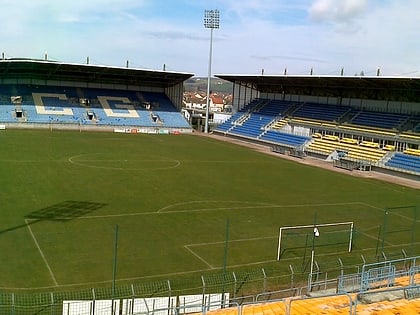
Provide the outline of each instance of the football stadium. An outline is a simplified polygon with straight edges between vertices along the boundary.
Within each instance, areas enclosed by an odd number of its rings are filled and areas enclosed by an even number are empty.
[[[420,310],[420,193],[420,78],[368,76],[216,75],[233,84],[233,114],[226,120],[218,123],[210,118],[208,134],[196,131],[183,111],[183,83],[194,75],[189,73],[11,58],[0,60],[0,128],[1,192],[0,249],[2,256],[0,267],[0,314],[122,314],[151,314],[166,315],[208,313],[226,314],[418,314]]]

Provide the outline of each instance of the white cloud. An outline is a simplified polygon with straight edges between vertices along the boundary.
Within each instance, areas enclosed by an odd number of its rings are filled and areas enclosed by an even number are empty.
[[[145,5],[145,0],[126,0],[122,1],[116,0],[62,0],[58,1],[48,0],[22,0],[16,1],[4,0],[0,0],[0,17],[6,19],[6,22],[10,22],[17,18],[17,22],[24,25],[34,21],[41,22],[43,21],[48,22],[52,21],[59,22],[72,22],[89,21],[105,14],[111,15],[114,14],[118,15],[125,11]]]
[[[378,0],[370,10],[368,14],[360,16],[359,21],[361,28],[359,32],[351,33],[342,33],[331,30],[327,33],[323,42],[323,47],[331,47],[325,52],[335,60],[341,60],[341,64],[348,70],[347,74],[360,72],[362,69],[366,73],[375,73],[377,67],[380,66],[384,75],[393,75],[413,72],[420,70],[420,64],[418,58],[420,54],[420,43],[418,40],[418,17],[420,13],[420,2],[416,0],[409,0],[404,2],[404,6],[400,1],[396,0],[384,2]]]
[[[339,23],[347,23],[354,19],[358,17],[365,12],[368,6],[368,0],[315,0],[309,10],[310,15],[314,21],[331,21]]]
[[[213,73],[260,73],[263,67],[266,74],[282,73],[285,67],[290,74],[307,74],[313,66],[316,74],[338,73],[343,66],[346,74],[374,71],[380,65],[384,74],[406,73],[419,69],[420,43],[418,39],[418,17],[420,13],[420,0],[405,0],[403,5],[400,0],[231,0],[176,0],[170,15],[161,13],[159,7],[168,0],[18,0],[0,0],[0,19],[5,27],[0,28],[1,52],[5,52],[7,57],[41,58],[46,50],[52,59],[68,62],[84,62],[89,55],[92,63],[123,66],[128,58],[132,66],[151,69],[161,69],[164,63],[168,70],[192,72],[201,75],[207,75],[209,40],[210,32],[202,25],[204,9],[219,9],[221,13],[220,29],[214,31]],[[178,12],[182,13],[179,19]]]

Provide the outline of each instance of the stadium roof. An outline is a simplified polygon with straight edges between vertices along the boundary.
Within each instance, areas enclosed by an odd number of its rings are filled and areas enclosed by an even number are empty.
[[[187,73],[149,70],[130,68],[85,64],[77,64],[57,62],[48,60],[24,59],[11,59],[0,59],[0,83],[4,80],[10,79],[55,80],[84,82],[95,83],[102,83],[157,87],[170,87],[180,83],[193,76],[193,74]]]
[[[411,77],[359,76],[327,76],[305,75],[306,76],[295,75],[216,75],[216,77],[244,86],[251,87],[261,92],[274,93],[280,93],[306,95],[359,98],[365,99],[392,100],[415,102],[420,102],[420,77]]]

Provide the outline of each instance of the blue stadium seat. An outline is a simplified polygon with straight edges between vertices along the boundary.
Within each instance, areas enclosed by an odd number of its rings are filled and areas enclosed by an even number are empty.
[[[0,102],[5,104],[0,106],[0,121],[5,122],[17,122],[14,113],[16,106],[11,104],[10,97],[14,95],[22,96],[22,103],[19,107],[23,110],[24,118],[19,122],[38,123],[72,124],[142,127],[181,128],[191,128],[188,122],[164,93],[154,92],[143,92],[90,88],[15,85],[11,86],[2,86],[0,93]],[[54,96],[43,95],[41,107],[37,108],[35,102],[39,102],[40,97],[32,93],[56,94],[65,95],[65,100]],[[101,104],[99,97],[106,97],[107,104]],[[127,102],[112,98],[121,97],[128,98]],[[81,104],[81,98],[90,101],[86,104]],[[146,103],[150,104],[151,108],[147,109],[142,105]],[[160,119],[152,119],[157,117]]]
[[[269,116],[262,115],[254,113],[252,113],[247,120],[246,120],[240,125],[236,125],[231,129],[230,133],[242,135],[247,137],[256,138],[263,133],[263,129],[262,128],[270,122],[273,118]]]
[[[224,132],[228,131],[229,129],[233,127],[234,122],[241,117],[244,113],[242,112],[238,112],[234,114],[230,117],[230,118],[225,121],[216,128],[215,131]]]
[[[296,110],[292,114],[293,117],[310,119],[335,122],[335,121],[339,121],[342,116],[343,116],[351,110],[351,108],[347,106],[341,106],[322,104],[304,103]]]
[[[378,112],[365,111],[361,111],[352,118],[351,123],[354,124],[372,127],[387,129],[395,129],[399,127],[405,123],[409,119],[409,115]]]
[[[260,139],[266,141],[273,142],[286,145],[288,146],[297,147],[302,145],[307,141],[311,139],[308,137],[297,135],[280,132],[271,130],[269,130],[261,136]]]
[[[420,157],[415,156],[398,152],[389,160],[385,163],[386,166],[414,172],[420,173]]]

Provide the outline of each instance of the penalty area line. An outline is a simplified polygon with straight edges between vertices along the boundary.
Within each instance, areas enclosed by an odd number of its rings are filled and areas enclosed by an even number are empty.
[[[59,285],[49,264],[38,242],[29,224],[27,219],[25,219],[25,222],[29,231],[30,234],[40,254],[43,261],[47,268],[50,275],[55,286],[58,287]]]
[[[196,253],[191,249],[190,250],[189,245],[184,245],[184,248],[187,250],[193,255],[201,261],[211,269],[216,269],[211,265],[206,261],[206,260]]]

